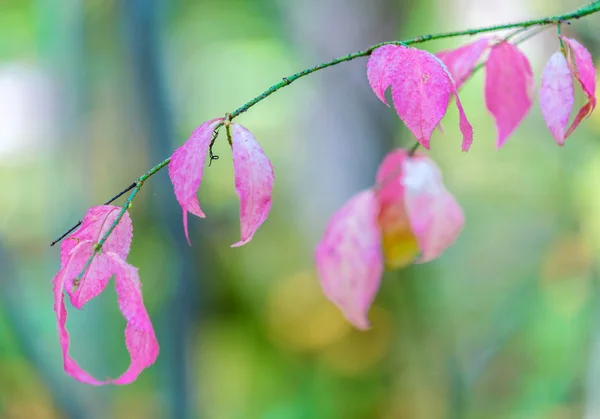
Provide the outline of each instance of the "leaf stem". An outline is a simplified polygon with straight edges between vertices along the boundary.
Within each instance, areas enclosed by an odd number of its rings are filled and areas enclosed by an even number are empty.
[[[530,27],[555,25],[592,14],[600,11],[600,0],[597,0],[572,12],[556,16],[477,28],[434,34],[429,34],[401,41],[389,41],[376,44],[367,48],[306,69],[284,78],[228,115],[229,122],[248,110],[274,93],[303,77],[321,70],[362,57],[368,56],[376,49],[385,45],[400,45],[407,46],[433,40],[464,36],[469,36],[515,28],[519,29],[508,36],[513,36]],[[130,190],[132,191],[118,215],[99,242],[78,278],[82,277],[91,264],[95,255],[101,251],[103,245],[119,223],[126,211],[130,206],[146,180],[168,165],[170,161],[170,156],[158,164],[137,179],[128,187],[114,197],[107,201],[106,206]],[[80,221],[50,245],[54,246],[80,225]]]

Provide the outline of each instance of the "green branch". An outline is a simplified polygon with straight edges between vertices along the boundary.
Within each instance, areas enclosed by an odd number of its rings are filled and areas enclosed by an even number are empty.
[[[469,36],[509,29],[520,29],[511,35],[511,36],[536,26],[541,27],[558,24],[583,17],[600,11],[600,0],[591,3],[573,12],[555,16],[532,20],[527,20],[513,23],[489,26],[480,28],[426,35],[402,41],[390,41],[377,44],[363,50],[352,53],[306,69],[284,78],[228,115],[230,121],[235,118],[274,93],[303,77],[321,70],[362,57],[368,56],[376,49],[385,45],[413,45],[433,40],[464,36]],[[95,251],[87,262],[77,279],[81,279],[92,262],[95,255],[101,251],[103,245],[122,218],[125,212],[130,206],[146,180],[168,165],[170,161],[170,156],[141,176],[127,188],[105,203],[106,206],[127,192],[132,191],[122,208],[120,212],[104,235],[95,247]],[[61,240],[80,225],[81,220],[58,239],[51,243],[51,247]]]

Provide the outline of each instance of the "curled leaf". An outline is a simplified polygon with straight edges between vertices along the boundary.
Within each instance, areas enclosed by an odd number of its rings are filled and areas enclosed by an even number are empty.
[[[140,373],[155,362],[159,352],[159,347],[150,319],[143,303],[141,285],[137,269],[121,260],[116,254],[109,253],[108,255],[112,260],[113,267],[115,274],[115,284],[119,308],[126,321],[125,338],[126,347],[130,355],[130,365],[126,372],[111,382],[115,384],[128,384],[136,380]]]
[[[188,230],[188,212],[204,219],[205,215],[201,209],[197,196],[197,191],[201,183],[203,175],[203,171],[213,132],[217,125],[223,121],[223,118],[217,118],[204,123],[194,131],[189,139],[173,153],[169,166],[169,175],[174,188],[175,195],[183,211],[183,222],[185,235],[188,242],[191,246]]]
[[[585,47],[575,40],[562,36],[561,38],[568,47],[568,64],[572,74],[579,83],[588,99],[587,103],[580,109],[574,120],[566,133],[565,138],[569,136],[577,127],[583,119],[589,117],[595,108],[596,104],[596,99],[595,95],[596,87],[596,72],[591,55]]]
[[[339,307],[347,319],[359,329],[367,329],[369,325],[367,314],[378,289],[383,271],[383,260],[381,252],[381,234],[376,220],[379,209],[376,194],[371,190],[366,190],[354,196],[339,210],[330,219],[324,236],[317,246],[315,253],[316,265],[322,288],[326,297]]]
[[[141,296],[141,290],[137,270],[122,260],[119,255],[114,252],[102,252],[96,255],[87,272],[86,278],[88,282],[95,285],[89,287],[87,297],[81,297],[80,308],[91,298],[97,295],[104,287],[112,275],[116,273],[116,286],[120,309],[127,321],[127,325],[125,333],[127,348],[131,357],[131,365],[123,375],[114,381],[100,381],[94,378],[80,367],[69,355],[70,340],[66,327],[67,312],[64,302],[63,287],[72,286],[72,281],[80,272],[94,250],[94,241],[84,241],[75,246],[65,264],[59,271],[53,280],[54,302],[59,339],[62,351],[65,371],[79,381],[94,385],[100,385],[109,383],[126,384],[135,380],[142,370],[154,362],[158,354],[158,344],[155,337],[150,320],[145,310]],[[96,294],[90,296],[92,289]]]
[[[232,148],[236,191],[240,199],[240,210],[241,240],[231,246],[237,247],[248,243],[262,223],[267,219],[271,206],[271,198],[274,180],[273,166],[258,143],[250,132],[245,128],[237,124],[231,124],[232,138]]]
[[[496,148],[501,148],[526,115],[531,107],[534,85],[532,70],[526,56],[515,45],[508,42],[501,42],[493,47],[486,63],[485,96],[486,106],[495,119],[498,133]]]

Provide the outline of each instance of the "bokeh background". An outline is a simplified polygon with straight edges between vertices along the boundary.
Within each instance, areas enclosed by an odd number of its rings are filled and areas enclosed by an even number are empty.
[[[92,387],[78,383],[63,372],[52,305],[51,280],[59,267],[59,249],[48,244],[83,216],[88,207],[100,204],[171,153],[203,121],[230,112],[280,79],[299,70],[385,40],[556,14],[580,7],[578,1],[534,0],[0,0],[0,417],[10,419],[153,418],[272,419],[600,418],[600,111],[596,113],[559,149],[543,123],[538,102],[501,152],[496,151],[494,123],[483,104],[483,71],[476,74],[460,95],[477,137],[470,153],[461,153],[456,111],[450,106],[443,133],[435,132],[431,154],[443,169],[446,184],[463,206],[467,224],[457,243],[436,262],[386,274],[370,316],[374,327],[366,333],[353,330],[320,292],[311,256],[328,218],[350,195],[372,184],[378,162],[391,148],[413,144],[406,128],[369,90],[363,58],[305,77],[264,101],[236,120],[254,133],[275,165],[276,181],[272,214],[249,245],[231,250],[239,235],[238,204],[227,143],[221,137],[214,150],[222,157],[206,170],[199,196],[207,219],[190,219],[193,247],[186,246],[180,213],[165,170],[148,182],[133,205],[134,239],[129,261],[140,269],[145,301],[162,348],[157,362],[129,386]],[[129,363],[123,340],[124,320],[118,311],[114,289],[110,288],[80,312],[69,307],[73,357],[97,377],[118,376]],[[549,29],[522,45],[534,68],[537,87],[544,63],[558,47],[554,29]],[[600,60],[600,14],[564,26],[564,33],[577,38]],[[463,44],[467,37],[424,44],[431,52]]]

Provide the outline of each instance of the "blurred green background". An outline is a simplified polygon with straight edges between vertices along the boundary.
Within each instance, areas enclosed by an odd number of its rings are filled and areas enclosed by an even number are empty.
[[[374,328],[367,332],[354,331],[320,292],[311,255],[329,217],[349,196],[373,183],[378,161],[393,147],[413,142],[395,114],[378,101],[367,84],[364,58],[300,79],[236,120],[252,131],[274,163],[276,180],[272,214],[248,246],[230,249],[239,238],[238,206],[227,143],[221,138],[214,149],[222,157],[207,168],[199,196],[207,219],[190,218],[192,247],[186,245],[178,207],[165,170],[149,180],[133,207],[134,239],[129,262],[139,267],[147,306],[162,349],[157,362],[130,386],[97,388],[78,383],[63,372],[52,304],[51,280],[59,267],[59,249],[47,246],[91,207],[103,202],[180,145],[198,124],[233,110],[286,75],[385,40],[561,13],[581,6],[577,1],[467,0],[0,0],[0,417],[9,419],[92,418],[430,419],[443,418],[600,418],[600,111],[596,113],[559,149],[545,126],[537,103],[501,152],[495,150],[495,127],[483,104],[483,72],[479,72],[462,90],[461,99],[476,133],[472,152],[462,154],[455,107],[432,138],[433,155],[444,171],[446,184],[464,207],[467,226],[455,245],[436,262],[387,274],[370,315]],[[80,312],[69,307],[73,357],[97,377],[118,376],[129,361],[123,342],[124,320],[118,312],[114,289],[110,288]],[[542,67],[558,45],[552,29],[523,44],[539,84]],[[600,14],[564,27],[565,35],[576,37],[600,59]],[[431,51],[458,46],[469,39],[460,38],[423,45]],[[584,102],[578,89],[576,107]]]

